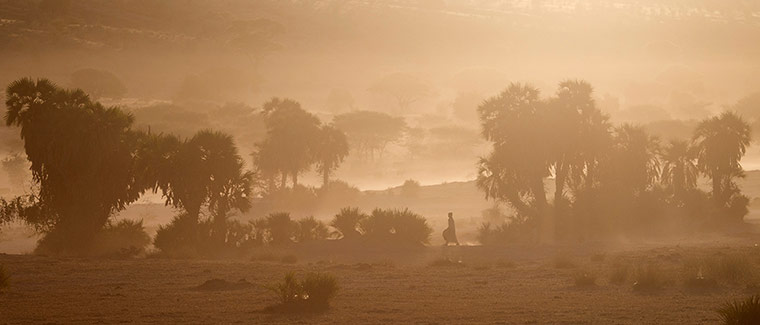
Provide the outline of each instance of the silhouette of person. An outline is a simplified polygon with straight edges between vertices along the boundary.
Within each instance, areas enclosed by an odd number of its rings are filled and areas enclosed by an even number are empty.
[[[450,242],[451,243],[455,243],[458,247],[460,245],[457,238],[456,233],[455,223],[453,217],[453,213],[449,211],[448,216],[448,228],[447,228],[443,231],[443,235],[445,242],[444,246],[448,246]]]

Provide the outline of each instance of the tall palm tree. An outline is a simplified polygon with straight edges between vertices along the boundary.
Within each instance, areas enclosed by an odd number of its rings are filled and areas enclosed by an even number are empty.
[[[712,195],[717,207],[724,208],[728,203],[731,194],[729,190],[733,184],[732,178],[744,176],[740,161],[746,152],[747,147],[751,141],[751,129],[748,123],[735,113],[731,112],[723,112],[721,115],[704,120],[697,126],[693,138],[694,145],[697,151],[698,169],[712,179]]]
[[[483,136],[493,143],[493,151],[487,158],[482,159],[478,182],[488,195],[495,194],[499,195],[498,199],[509,203],[518,210],[533,211],[540,221],[542,241],[547,242],[553,240],[553,219],[549,212],[543,179],[549,176],[552,162],[551,144],[553,140],[546,120],[547,106],[540,98],[538,89],[529,85],[512,83],[502,93],[483,102],[478,108]]]
[[[314,150],[317,166],[317,170],[323,177],[323,188],[327,187],[329,183],[329,176],[340,164],[349,153],[349,146],[346,136],[342,131],[331,125],[323,125],[320,129],[318,138]]]
[[[696,164],[696,158],[694,152],[687,141],[679,140],[672,141],[664,148],[662,156],[662,168],[660,180],[675,201],[679,204],[683,203],[684,195],[695,188],[699,171]]]

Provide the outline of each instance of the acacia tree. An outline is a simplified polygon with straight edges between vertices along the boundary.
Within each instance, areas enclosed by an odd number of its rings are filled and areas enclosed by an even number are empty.
[[[62,89],[46,79],[35,80],[24,78],[11,83],[6,90],[6,124],[20,127],[26,155],[31,163],[32,177],[39,190],[28,203],[24,211],[17,210],[18,214],[41,228],[47,234],[40,244],[56,252],[83,252],[97,231],[102,229],[111,215],[137,199],[146,186],[133,177],[135,169],[134,156],[141,134],[131,129],[133,118],[116,107],[107,108],[91,100],[83,91]]]
[[[316,116],[302,109],[299,103],[290,99],[274,98],[264,104],[263,112],[267,129],[266,139],[258,145],[258,150],[254,155],[261,168],[265,168],[268,172],[279,171],[282,176],[281,181],[281,188],[284,188],[286,177],[290,175],[295,189],[298,182],[298,175],[308,170],[314,162],[314,153],[313,149],[318,138],[320,121]]]
[[[698,169],[712,180],[712,196],[716,210],[722,214],[728,214],[728,210],[737,209],[743,204],[745,208],[748,200],[741,195],[734,181],[735,178],[745,177],[740,161],[746,152],[747,147],[751,141],[751,128],[741,117],[732,112],[725,112],[721,115],[704,120],[697,126],[693,138],[694,145],[697,151]],[[739,217],[744,217],[742,213]]]
[[[327,187],[329,183],[329,176],[342,162],[349,152],[348,142],[345,134],[340,130],[331,125],[325,125],[321,127],[316,145],[314,149],[314,154],[316,159],[317,171],[323,176],[323,188]]]
[[[375,153],[382,154],[388,144],[398,141],[402,138],[407,128],[405,121],[400,117],[394,117],[385,113],[369,111],[356,111],[335,116],[333,120],[333,125],[344,132],[347,136],[351,149],[356,151],[361,156],[374,158]]]
[[[411,104],[419,100],[428,96],[432,93],[429,86],[413,76],[402,73],[394,73],[386,76],[375,82],[368,90],[379,95],[393,98],[401,111],[408,109]]]

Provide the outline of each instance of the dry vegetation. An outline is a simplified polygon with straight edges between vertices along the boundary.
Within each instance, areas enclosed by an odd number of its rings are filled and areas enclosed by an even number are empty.
[[[714,256],[716,269],[750,271],[760,266],[760,254],[749,240],[730,240],[732,248],[698,245],[603,250],[608,257],[603,261],[590,261],[600,248],[579,248],[561,253],[576,260],[576,268],[556,268],[553,264],[557,254],[550,249],[528,248],[491,249],[483,247],[432,247],[416,253],[336,254],[327,252],[301,257],[296,264],[282,264],[276,261],[129,259],[108,259],[94,260],[32,256],[0,255],[0,263],[14,270],[14,284],[0,294],[0,302],[4,307],[4,320],[12,322],[48,322],[79,323],[131,321],[141,323],[187,322],[334,323],[393,323],[426,322],[483,323],[502,321],[509,323],[554,322],[581,323],[713,323],[754,307],[746,303],[738,303],[717,311],[724,302],[739,300],[760,292],[756,280],[736,271],[721,271],[715,274],[718,284],[709,291],[691,290],[684,270],[692,270],[695,260]],[[311,280],[319,289],[308,289],[308,297],[333,297],[329,309],[306,307],[300,302],[285,308],[287,296],[304,296]],[[629,276],[618,277],[621,268],[628,269]],[[746,263],[734,264],[732,257],[741,257]],[[294,272],[284,280],[282,274]]]

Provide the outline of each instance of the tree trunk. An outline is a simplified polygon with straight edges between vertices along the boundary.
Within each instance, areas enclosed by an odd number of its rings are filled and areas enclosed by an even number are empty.
[[[292,179],[293,189],[295,189],[297,187],[298,183],[298,172],[293,172],[292,175]]]
[[[329,183],[329,171],[326,167],[324,171],[323,169],[323,188],[325,188],[326,189]]]
[[[535,202],[536,210],[539,220],[539,242],[543,244],[551,244],[554,240],[554,221],[547,208],[547,203],[545,190],[542,177],[537,177],[537,179],[533,181],[533,185],[531,187]]]

